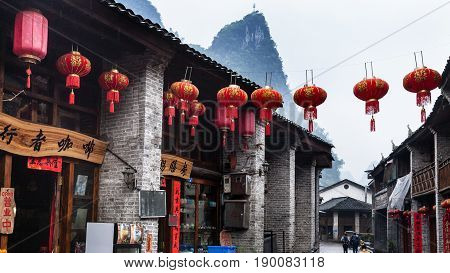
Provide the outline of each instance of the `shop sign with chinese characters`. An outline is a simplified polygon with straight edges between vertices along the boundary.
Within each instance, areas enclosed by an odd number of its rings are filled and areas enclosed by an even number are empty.
[[[161,175],[164,176],[169,176],[178,177],[184,179],[189,179],[192,170],[193,164],[192,162],[187,160],[180,157],[175,156],[167,154],[162,154],[161,157]]]
[[[28,157],[27,166],[29,169],[42,170],[50,171],[54,172],[58,172],[58,173],[62,171],[62,157],[42,157],[38,158],[32,157]]]
[[[15,215],[14,211],[15,205],[14,192],[14,188],[1,188],[0,193],[0,223],[1,221],[0,230],[0,234],[12,234],[14,229],[14,219]]]
[[[80,133],[60,128],[27,122],[23,121],[2,113],[0,113],[0,150],[23,156],[35,157],[62,156],[79,159],[98,164],[102,164],[104,159],[106,150],[108,143],[99,140]]]

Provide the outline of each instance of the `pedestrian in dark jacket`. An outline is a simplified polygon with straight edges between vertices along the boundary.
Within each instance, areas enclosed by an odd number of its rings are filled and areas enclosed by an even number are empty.
[[[343,247],[343,251],[344,253],[348,253],[348,249],[349,247],[350,241],[346,235],[344,234],[341,238],[342,245]]]
[[[355,233],[354,232],[350,239],[350,244],[353,250],[353,253],[358,253],[358,249],[360,242],[359,236]]]

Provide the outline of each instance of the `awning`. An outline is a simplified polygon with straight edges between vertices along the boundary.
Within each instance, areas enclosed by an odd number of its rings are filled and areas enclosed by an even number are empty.
[[[395,187],[392,193],[389,198],[388,206],[388,210],[396,209],[401,210],[405,209],[404,208],[404,200],[409,190],[411,185],[412,175],[410,172],[409,174],[398,179]]]

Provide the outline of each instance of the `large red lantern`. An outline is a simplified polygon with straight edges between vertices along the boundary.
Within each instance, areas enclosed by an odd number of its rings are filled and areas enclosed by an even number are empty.
[[[128,87],[129,83],[129,79],[126,75],[122,74],[116,69],[112,69],[111,71],[103,72],[99,77],[98,81],[102,89],[107,91],[107,95],[106,98],[109,103],[109,112],[114,114],[114,104],[119,102],[119,97],[120,93],[118,93]]]
[[[370,123],[370,129],[372,132],[375,131],[375,120],[373,115],[379,112],[379,100],[384,97],[387,93],[389,89],[388,83],[383,80],[378,78],[373,77],[371,78],[365,78],[354,86],[353,91],[354,95],[359,99],[365,102],[365,113],[372,116]]]
[[[240,86],[232,84],[227,87],[221,89],[217,94],[217,100],[219,104],[227,109],[227,115],[231,120],[230,131],[234,132],[235,128],[235,121],[238,117],[238,108],[242,106],[247,102],[248,98],[247,93],[240,88]]]
[[[192,101],[196,100],[199,94],[199,90],[198,89],[195,85],[193,85],[191,81],[187,80],[181,80],[181,81],[173,83],[170,88],[170,89],[173,93],[178,99],[178,107],[181,112],[180,117],[180,118],[181,123],[184,123],[186,118],[186,112],[189,111],[189,105]]]
[[[280,93],[269,86],[264,86],[266,87],[255,90],[251,95],[251,99],[254,104],[260,109],[259,115],[259,119],[265,123],[265,133],[268,137],[270,134],[270,123],[272,120],[273,111],[283,106],[283,99]]]
[[[69,104],[75,104],[75,95],[73,89],[80,89],[80,77],[86,76],[91,70],[91,64],[89,60],[77,51],[72,51],[69,53],[65,54],[58,58],[56,65],[58,70],[61,74],[66,75],[66,87],[72,90],[69,97]]]
[[[231,127],[231,120],[233,120],[229,116],[227,112],[227,108],[225,106],[221,106],[219,105],[216,109],[216,116],[215,123],[216,125],[222,133],[222,146],[226,146],[226,136]]]
[[[244,111],[243,110],[242,116],[239,121],[239,128],[240,134],[242,137],[244,141],[243,146],[245,151],[246,150],[248,149],[248,140],[254,135],[256,130],[255,123],[255,113],[253,109],[248,109]]]
[[[189,126],[190,124],[191,128],[190,132],[191,136],[195,136],[195,125],[196,127],[199,123],[199,116],[203,115],[205,113],[206,109],[204,105],[196,100],[194,100],[190,105],[189,116],[190,114],[189,122]]]
[[[173,117],[175,117],[176,111],[176,107],[178,103],[178,99],[173,93],[170,89],[169,91],[164,93],[163,95],[163,99],[164,115],[168,120],[168,124],[170,127],[173,123]]]
[[[425,67],[417,68],[413,71],[409,73],[404,77],[403,81],[403,85],[406,90],[413,93],[416,93],[416,102],[417,106],[421,107],[421,121],[425,123],[426,117],[426,112],[424,106],[431,102],[431,91],[439,86],[442,79],[441,75],[436,71],[432,69]]]
[[[312,133],[314,129],[313,124],[313,120],[317,119],[317,106],[321,105],[327,98],[327,94],[325,90],[321,88],[314,85],[310,86],[307,83],[305,86],[295,91],[293,99],[295,103],[304,109],[304,119],[309,121],[308,131]]]
[[[48,32],[48,20],[39,11],[33,10],[28,10],[24,11],[20,11],[15,18],[14,35],[13,52],[24,62],[29,64],[26,70],[27,78],[26,87],[28,90],[31,86],[30,81],[31,71],[30,64],[36,64],[45,58],[47,54]]]

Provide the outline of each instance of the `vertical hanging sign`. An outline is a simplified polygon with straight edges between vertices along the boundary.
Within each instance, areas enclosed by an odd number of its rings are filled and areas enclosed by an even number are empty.
[[[446,208],[446,211],[443,218],[443,239],[444,249],[444,253],[450,253],[450,208]]]
[[[416,212],[415,211],[413,215],[414,219],[414,253],[422,253],[423,249],[422,236],[422,216],[420,213]]]
[[[170,225],[170,253],[178,253],[179,251],[180,226],[180,209],[181,203],[180,205],[181,193],[181,185],[180,181],[175,181],[175,179],[172,183],[172,190],[171,201],[170,199],[171,205],[170,218],[174,219],[173,224],[174,225]]]
[[[12,234],[14,229],[14,219],[15,215],[14,211],[15,205],[14,192],[14,188],[1,188],[0,195],[0,234]]]

